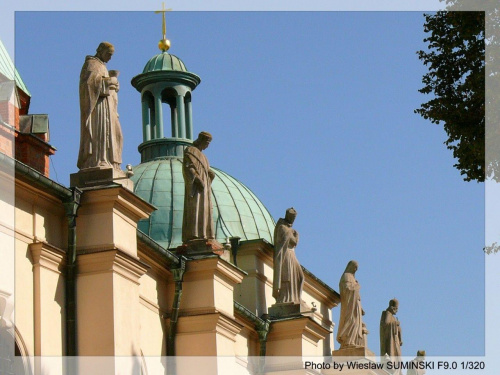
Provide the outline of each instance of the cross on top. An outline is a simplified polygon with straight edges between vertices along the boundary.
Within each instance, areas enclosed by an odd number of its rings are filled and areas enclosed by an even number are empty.
[[[155,11],[155,14],[163,13],[162,14],[163,25],[162,23],[163,39],[165,40],[166,38],[166,19],[165,15],[167,11],[172,11],[172,9],[170,7],[169,9],[165,9],[165,4],[166,3],[162,2],[162,9],[157,11]]]

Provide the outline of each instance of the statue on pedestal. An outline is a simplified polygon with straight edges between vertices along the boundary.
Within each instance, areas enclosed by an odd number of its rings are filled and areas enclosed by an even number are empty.
[[[211,194],[211,183],[215,176],[214,172],[210,168],[208,160],[202,152],[208,147],[212,139],[211,133],[206,132],[201,132],[193,144],[184,150],[183,167],[183,174],[185,185],[184,208],[182,232],[182,240],[184,245],[194,241],[202,241],[204,246],[211,243],[216,244],[213,218],[212,214],[213,210]]]
[[[398,310],[399,304],[398,299],[392,299],[389,303],[389,307],[384,311],[382,313],[380,323],[380,352],[382,357],[387,354],[393,361],[401,356],[401,349],[402,343],[400,323],[395,316]]]
[[[107,42],[103,42],[98,46],[96,56],[87,56],[83,65],[80,76],[79,87],[81,122],[81,129],[80,146],[77,165],[80,170],[90,168],[113,168],[119,171],[122,160],[122,134],[117,112],[117,98],[116,94],[119,90],[119,84],[116,75],[109,75],[106,64],[111,58],[114,52],[114,46]]]
[[[301,304],[301,297],[304,280],[304,276],[302,268],[295,255],[295,249],[298,243],[299,237],[298,233],[292,226],[297,214],[296,209],[290,208],[286,211],[285,218],[280,218],[276,225],[274,233],[274,266],[273,289],[273,296],[278,304],[285,303]]]
[[[356,348],[365,347],[364,334],[368,332],[362,321],[362,316],[364,312],[361,305],[360,290],[361,286],[355,278],[355,273],[358,268],[358,263],[352,259],[348,264],[340,280],[339,285],[341,305],[340,319],[338,329],[337,340],[340,344],[340,349]]]

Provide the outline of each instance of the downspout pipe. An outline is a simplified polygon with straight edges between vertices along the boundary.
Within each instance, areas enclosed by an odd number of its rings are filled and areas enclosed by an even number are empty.
[[[68,223],[68,245],[66,257],[65,292],[66,328],[66,356],[72,357],[78,355],[77,340],[76,291],[76,224],[77,212],[80,206],[82,191],[75,187],[71,188],[72,194],[70,198],[63,202]]]
[[[168,330],[167,339],[167,343],[166,350],[167,356],[175,356],[175,338],[177,330],[177,325],[182,293],[183,278],[186,270],[186,264],[187,258],[181,257],[179,260],[180,262],[178,267],[171,270],[175,284],[175,291],[173,303],[170,316],[170,322]]]
[[[266,356],[267,337],[270,331],[270,321],[268,320],[261,320],[255,323],[255,327],[259,337],[260,348],[259,352],[259,356],[264,357]]]
[[[234,304],[234,308],[241,314],[247,318],[254,323],[254,326],[259,338],[259,362],[258,367],[261,374],[265,373],[265,359],[267,348],[267,341],[268,335],[271,329],[271,321],[267,319],[267,315],[263,315],[261,319],[255,315],[242,305],[235,301]]]
[[[270,329],[271,323],[268,319],[264,320],[260,319],[255,323],[255,327],[258,334],[260,347],[259,352],[259,365],[258,369],[260,374],[265,374],[265,361],[267,346],[267,340]]]

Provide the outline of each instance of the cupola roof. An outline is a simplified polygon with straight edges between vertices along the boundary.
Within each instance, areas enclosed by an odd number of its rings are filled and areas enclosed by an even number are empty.
[[[176,157],[163,157],[135,166],[133,179],[135,193],[158,208],[149,219],[140,221],[138,225],[139,229],[166,248],[174,248],[182,244],[182,230],[184,203],[184,182],[182,172],[182,158]],[[249,188],[235,178],[216,168],[211,167],[215,174],[212,186],[213,217],[216,233],[216,239],[221,243],[225,243],[228,237],[239,237],[243,240],[263,239],[272,243],[275,223],[268,210]]]
[[[162,52],[152,57],[146,64],[144,68],[142,73],[146,73],[156,71],[175,71],[188,72],[187,68],[181,59],[174,55],[170,54],[166,52]]]

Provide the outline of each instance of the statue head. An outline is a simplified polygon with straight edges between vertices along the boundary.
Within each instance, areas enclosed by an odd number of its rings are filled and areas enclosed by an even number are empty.
[[[297,215],[297,211],[292,207],[286,210],[285,219],[288,223],[293,224],[294,221]]]
[[[212,139],[212,135],[207,132],[203,131],[199,133],[198,137],[193,143],[193,145],[201,150],[202,150],[206,149],[209,145]]]
[[[100,60],[104,62],[108,62],[111,58],[114,52],[114,47],[111,43],[107,42],[101,42],[97,48],[96,51],[96,55],[94,55],[100,59]]]
[[[418,350],[417,353],[417,357],[421,357],[425,358],[426,353],[425,350]]]
[[[358,267],[358,262],[354,260],[350,260],[344,272],[345,273],[350,273],[354,274],[357,271]]]
[[[399,302],[396,298],[389,300],[389,307],[388,309],[394,314],[396,314],[398,310],[399,306]]]

